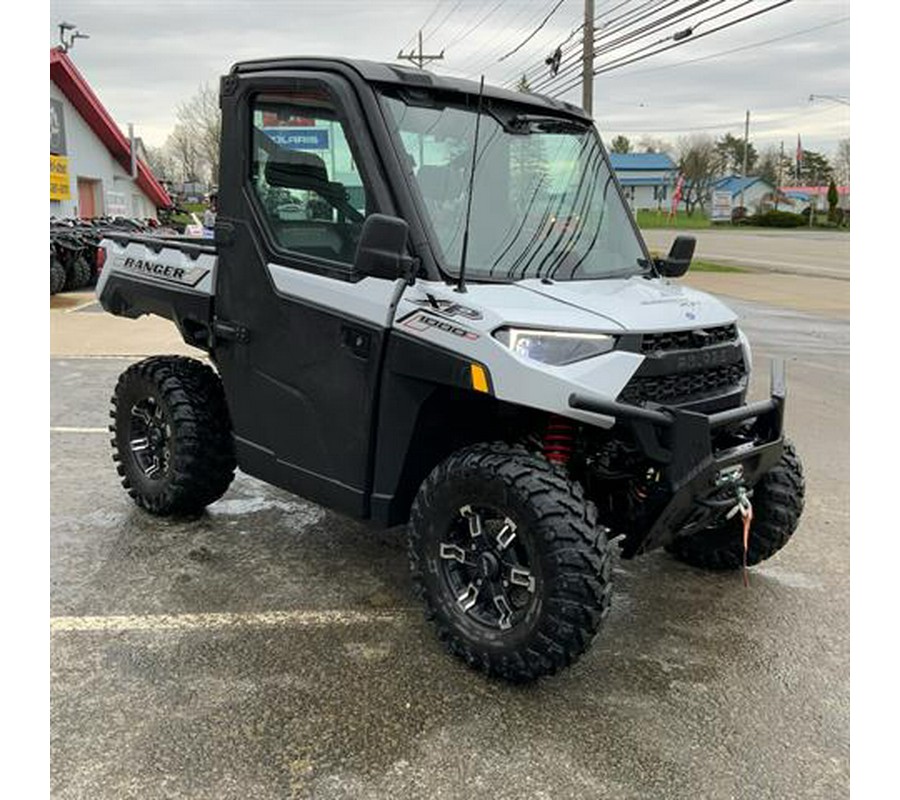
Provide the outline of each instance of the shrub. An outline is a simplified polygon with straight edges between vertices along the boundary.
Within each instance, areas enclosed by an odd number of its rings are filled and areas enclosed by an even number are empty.
[[[761,214],[757,214],[751,218],[752,224],[764,227],[791,228],[798,227],[808,224],[803,215],[779,210],[770,210]]]

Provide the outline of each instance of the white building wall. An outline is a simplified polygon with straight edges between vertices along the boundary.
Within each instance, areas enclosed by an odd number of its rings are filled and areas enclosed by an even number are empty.
[[[156,209],[153,202],[114,158],[103,143],[90,128],[67,98],[51,80],[50,85],[50,98],[62,101],[63,108],[70,189],[70,200],[50,201],[50,215],[58,218],[77,216],[78,198],[77,181],[79,177],[101,181],[101,188],[96,199],[96,211],[99,216],[109,213],[109,203],[117,194],[124,205],[124,216],[156,217]]]

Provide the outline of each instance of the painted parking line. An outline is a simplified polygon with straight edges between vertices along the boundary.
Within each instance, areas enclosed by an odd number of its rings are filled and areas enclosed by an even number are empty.
[[[60,426],[50,426],[50,433],[64,433],[87,434],[108,434],[110,429],[102,427],[82,427]]]
[[[418,610],[401,608],[400,609],[363,611],[339,610],[276,611],[264,612],[177,614],[110,616],[70,616],[50,617],[50,633],[78,632],[181,631],[259,627],[311,627],[344,626],[377,623],[392,623],[409,619]]]

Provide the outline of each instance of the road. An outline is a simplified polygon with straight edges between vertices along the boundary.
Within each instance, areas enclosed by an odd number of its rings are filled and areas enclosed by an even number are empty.
[[[155,320],[123,321],[78,308],[77,299],[52,311],[51,402],[51,786],[53,798],[215,798],[618,798],[837,798],[849,794],[849,323],[839,315],[811,314],[744,301],[734,301],[755,352],[754,398],[764,396],[767,358],[776,354],[788,358],[789,396],[786,423],[806,464],[806,510],[799,531],[782,553],[752,571],[749,590],[737,575],[704,574],[661,553],[615,564],[613,611],[595,647],[572,669],[531,686],[515,687],[487,680],[444,653],[414,601],[407,570],[403,529],[376,532],[240,474],[226,496],[193,521],[159,520],[137,510],[117,483],[105,431],[109,394],[144,331],[147,349],[171,350]],[[94,357],[71,353],[79,334]]]
[[[649,247],[660,254],[667,252],[675,236],[681,233],[695,236],[697,240],[696,258],[719,263],[748,266],[760,270],[850,280],[850,235],[846,232],[819,230],[742,229],[734,230],[717,228],[680,231],[665,229],[651,229],[643,232]]]

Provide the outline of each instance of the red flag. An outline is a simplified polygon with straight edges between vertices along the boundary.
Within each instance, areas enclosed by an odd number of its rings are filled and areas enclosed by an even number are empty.
[[[681,201],[684,181],[684,175],[680,174],[677,179],[675,188],[672,197],[671,214],[676,214],[678,203]]]

